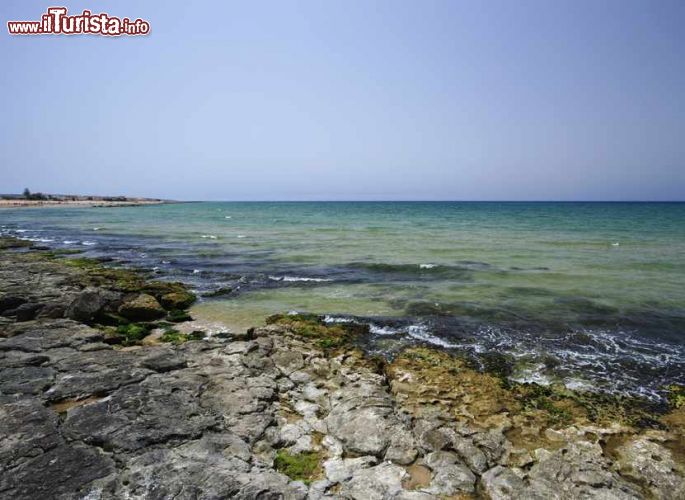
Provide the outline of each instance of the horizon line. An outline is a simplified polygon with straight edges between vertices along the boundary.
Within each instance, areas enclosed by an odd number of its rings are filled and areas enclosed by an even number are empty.
[[[174,201],[184,203],[202,203],[215,202],[220,203],[224,202],[229,203],[274,203],[278,202],[287,203],[309,203],[313,202],[328,203],[348,203],[357,202],[380,203],[394,203],[398,202],[407,203],[444,203],[448,202],[455,203],[685,203],[685,199],[681,200],[584,200],[538,200],[534,199],[528,200],[471,200],[449,199],[386,199],[339,199],[341,200],[331,199],[310,200],[304,199],[209,199],[185,200],[172,200],[167,201]]]

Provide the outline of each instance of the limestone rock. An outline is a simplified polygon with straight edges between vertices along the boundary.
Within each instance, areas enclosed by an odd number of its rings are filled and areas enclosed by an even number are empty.
[[[333,436],[343,442],[346,448],[355,453],[366,455],[382,456],[390,442],[392,413],[387,401],[379,400],[369,400],[360,398],[347,401],[332,408],[331,412],[325,420],[328,427]]]
[[[669,500],[685,498],[685,482],[682,467],[674,461],[670,451],[665,447],[643,436],[642,436],[631,439],[617,449],[619,471],[623,476],[628,477],[644,485],[654,498]]]
[[[76,321],[87,322],[93,321],[99,315],[106,311],[116,311],[118,305],[121,299],[121,294],[108,290],[90,287],[85,289],[70,303],[65,312],[65,316]]]
[[[119,308],[119,314],[132,321],[148,321],[160,318],[165,315],[165,311],[159,303],[153,296],[146,294],[140,294],[135,297],[123,303]]]
[[[385,454],[385,459],[401,465],[408,465],[415,461],[418,454],[415,441],[411,433],[401,426],[397,426],[397,430],[390,436],[390,443]]]
[[[455,495],[461,492],[470,493],[475,491],[475,484],[476,478],[469,468],[461,463],[448,464],[437,466],[434,470],[433,478],[430,487],[424,491],[439,495],[450,496]]]
[[[333,483],[336,483],[344,481],[352,477],[355,472],[373,465],[377,463],[377,458],[370,456],[364,456],[364,457],[341,459],[338,458],[327,460],[323,465],[327,479]]]
[[[343,489],[343,492],[353,499],[366,500],[381,500],[395,496],[403,491],[402,484],[402,480],[407,474],[402,467],[388,463],[384,463],[371,468],[361,469],[354,473],[352,477]]]
[[[525,484],[512,470],[501,466],[496,466],[483,474],[481,478],[481,483],[484,491],[491,500],[508,500],[514,498],[524,498],[524,492]]]
[[[485,454],[474,443],[471,439],[460,436],[454,436],[452,439],[452,444],[453,448],[473,471],[477,473],[482,473],[488,468],[488,460]]]
[[[161,305],[168,310],[176,310],[188,308],[196,299],[195,295],[189,292],[183,291],[179,291],[175,292],[171,292],[163,295],[160,298]]]

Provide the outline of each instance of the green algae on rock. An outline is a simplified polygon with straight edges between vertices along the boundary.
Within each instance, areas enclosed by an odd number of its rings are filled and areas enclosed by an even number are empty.
[[[671,407],[677,409],[685,407],[685,386],[676,384],[671,384],[673,385],[668,386],[668,400]]]
[[[150,325],[137,323],[132,323],[118,326],[114,331],[116,335],[122,338],[122,345],[127,346],[136,345],[140,343],[144,337],[145,337],[149,334],[151,329]]]
[[[32,242],[15,238],[9,237],[2,237],[0,240],[0,250],[28,248],[33,246]]]
[[[340,348],[351,343],[360,333],[364,332],[368,333],[368,326],[362,325],[344,323],[332,325],[327,325],[320,316],[313,314],[277,314],[266,318],[267,325],[278,325],[287,328],[296,335],[311,339],[315,341],[319,347],[326,349],[333,349]]]
[[[162,342],[175,344],[177,345],[182,344],[188,341],[197,340],[202,340],[205,336],[205,332],[198,330],[193,331],[189,333],[183,333],[179,331],[169,327],[164,330],[164,333],[160,336],[159,340]]]
[[[308,484],[321,475],[321,454],[317,452],[304,452],[292,454],[284,450],[279,450],[276,454],[274,461],[274,468],[294,480],[300,480]]]
[[[172,282],[147,281],[147,275],[144,271],[104,267],[101,260],[84,257],[71,257],[73,251],[46,250],[35,246],[29,241],[3,237],[0,241],[0,249],[13,252],[13,260],[40,265],[44,274],[62,278],[65,286],[74,291],[54,304],[39,307],[29,298],[3,294],[0,301],[3,310],[16,315],[18,320],[25,321],[37,316],[56,317],[63,316],[101,328],[108,343],[126,346],[139,345],[144,337],[158,325],[154,322],[163,318],[175,323],[193,320],[185,309],[195,301],[195,296],[182,283]]]
[[[173,310],[184,309],[192,305],[196,298],[194,294],[186,291],[175,291],[164,294],[160,297],[160,301],[163,307],[168,310]]]
[[[165,316],[165,311],[156,299],[150,295],[143,293],[125,301],[119,308],[118,311],[120,315],[129,320],[136,321],[148,321],[158,319]]]
[[[166,319],[171,322],[178,323],[188,321],[192,321],[192,317],[186,310],[173,309],[168,312]]]

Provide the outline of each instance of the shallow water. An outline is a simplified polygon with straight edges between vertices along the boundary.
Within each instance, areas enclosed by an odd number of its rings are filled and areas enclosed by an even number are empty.
[[[58,247],[84,249],[88,255],[112,257],[115,264],[153,268],[163,279],[181,279],[203,293],[229,286],[234,291],[220,298],[202,300],[193,313],[240,329],[260,323],[269,313],[297,310],[327,314],[330,320],[360,320],[374,325],[365,348],[389,354],[406,342],[423,342],[473,353],[503,352],[517,362],[513,378],[546,382],[560,380],[575,387],[600,388],[657,397],[663,384],[685,380],[685,203],[366,203],[201,203],[140,207],[79,209],[61,208],[0,211],[0,231]]]

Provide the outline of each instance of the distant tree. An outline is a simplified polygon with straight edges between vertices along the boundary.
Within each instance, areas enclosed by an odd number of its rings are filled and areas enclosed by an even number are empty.
[[[31,195],[31,193],[29,189],[27,188],[25,188],[23,192],[23,194],[24,198],[29,199],[30,199]]]

